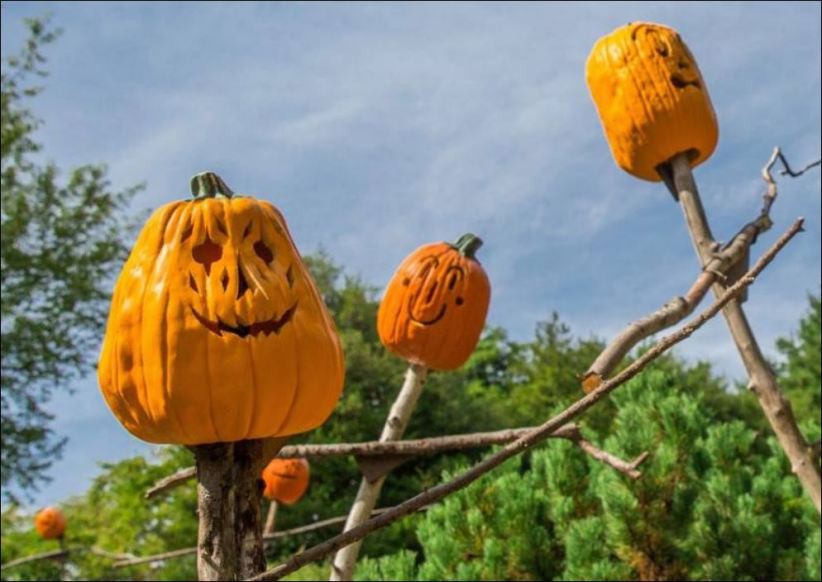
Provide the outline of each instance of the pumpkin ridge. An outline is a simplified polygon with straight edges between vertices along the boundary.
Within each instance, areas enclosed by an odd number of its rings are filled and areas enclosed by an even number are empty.
[[[161,324],[160,343],[162,367],[162,380],[163,390],[166,396],[166,408],[170,408],[177,425],[177,433],[181,435],[183,441],[188,440],[188,435],[186,434],[185,425],[181,420],[173,399],[169,382],[170,377],[169,368],[168,329],[168,322],[169,308],[171,297],[167,284],[163,291],[163,315]]]
[[[147,411],[151,427],[151,434],[154,434],[159,427],[158,419],[154,412],[151,399],[148,393],[148,382],[146,376],[145,360],[143,347],[145,331],[144,333],[145,310],[146,304],[145,297],[150,283],[154,278],[154,272],[164,244],[164,236],[159,237],[159,249],[152,253],[150,261],[150,267],[147,272],[146,276],[142,282],[142,289],[139,308],[139,327],[138,331],[139,335],[138,342],[139,350],[139,362],[141,370],[140,377],[142,386],[146,412]],[[163,218],[160,234],[164,233],[176,208],[176,205],[166,210],[166,214]]]

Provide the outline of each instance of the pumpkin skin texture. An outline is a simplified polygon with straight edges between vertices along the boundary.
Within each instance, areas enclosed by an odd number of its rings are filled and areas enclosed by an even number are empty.
[[[275,458],[263,470],[262,477],[265,482],[264,497],[286,505],[292,505],[301,499],[308,487],[310,474],[309,463],[304,459],[283,459]]]
[[[586,80],[613,156],[618,166],[634,176],[651,181],[661,181],[656,168],[678,154],[686,151],[692,168],[707,160],[715,149],[718,139],[717,119],[704,81],[694,58],[676,31],[662,25],[641,22],[625,25],[597,41],[588,58],[586,66]]]
[[[483,328],[490,301],[490,285],[486,272],[473,256],[483,241],[471,234],[465,234],[454,245],[442,242],[423,245],[404,259],[389,282],[378,311],[377,326],[381,342],[392,353],[411,362],[436,370],[453,370],[463,365],[475,348]]]
[[[46,507],[37,513],[34,519],[35,529],[41,537],[48,540],[55,539],[59,539],[63,537],[67,523],[65,517],[59,509],[52,507]]]
[[[105,401],[125,428],[137,437],[148,442],[193,445],[290,435],[310,430],[323,423],[331,413],[342,390],[344,378],[343,356],[336,329],[294,244],[282,215],[271,203],[246,196],[235,196],[216,174],[204,173],[192,179],[193,200],[172,202],[156,210],[144,227],[116,283],[98,369],[98,379]]]

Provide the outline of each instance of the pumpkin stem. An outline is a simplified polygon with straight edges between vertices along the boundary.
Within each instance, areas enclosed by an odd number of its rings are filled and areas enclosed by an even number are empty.
[[[459,237],[456,242],[452,245],[464,256],[471,259],[475,259],[475,252],[483,245],[483,241],[475,235],[471,233],[466,233]]]
[[[207,171],[198,174],[191,178],[190,182],[193,199],[215,198],[219,197],[232,198],[233,192],[221,178],[217,174]]]

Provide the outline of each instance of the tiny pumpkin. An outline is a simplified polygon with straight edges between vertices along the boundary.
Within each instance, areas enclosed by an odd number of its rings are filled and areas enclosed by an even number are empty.
[[[613,156],[618,166],[635,176],[650,181],[662,180],[656,168],[680,153],[687,153],[692,168],[707,160],[715,149],[718,139],[717,119],[702,75],[690,51],[674,29],[653,23],[637,22],[621,27],[596,42],[588,58],[586,66],[586,80]]]
[[[98,379],[104,398],[119,421],[134,435],[149,442],[194,445],[291,435],[317,427],[330,415],[341,393],[344,375],[343,355],[335,326],[293,242],[282,214],[271,203],[248,196],[236,196],[219,177],[208,171],[191,179],[193,199],[169,203],[155,211],[146,223],[116,283],[98,369]]]
[[[55,539],[59,539],[63,537],[67,523],[65,518],[61,511],[54,507],[46,507],[38,512],[35,516],[34,521],[35,528],[41,537],[48,540]]]
[[[389,351],[409,361],[437,370],[452,370],[461,366],[468,358],[476,346],[483,328],[490,301],[490,283],[484,270],[475,257],[476,250],[482,245],[481,239],[469,233],[459,238],[454,244],[439,242],[421,246],[404,259],[389,282],[378,311],[377,325],[380,340]]]
[[[294,459],[286,459],[274,458],[263,470],[262,477],[265,483],[263,494],[266,498],[288,505],[296,503],[304,494],[309,484],[310,468],[307,460],[302,458]]]

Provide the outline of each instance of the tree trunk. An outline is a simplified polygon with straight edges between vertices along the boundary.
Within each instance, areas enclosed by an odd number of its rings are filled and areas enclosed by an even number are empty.
[[[198,486],[198,505],[199,519],[197,568],[199,580],[242,580],[264,572],[265,564],[260,516],[260,501],[264,485],[261,476],[262,469],[269,456],[273,456],[285,442],[279,439],[273,453],[266,455],[270,440],[250,440],[233,443],[218,443],[191,447],[195,455]]]

